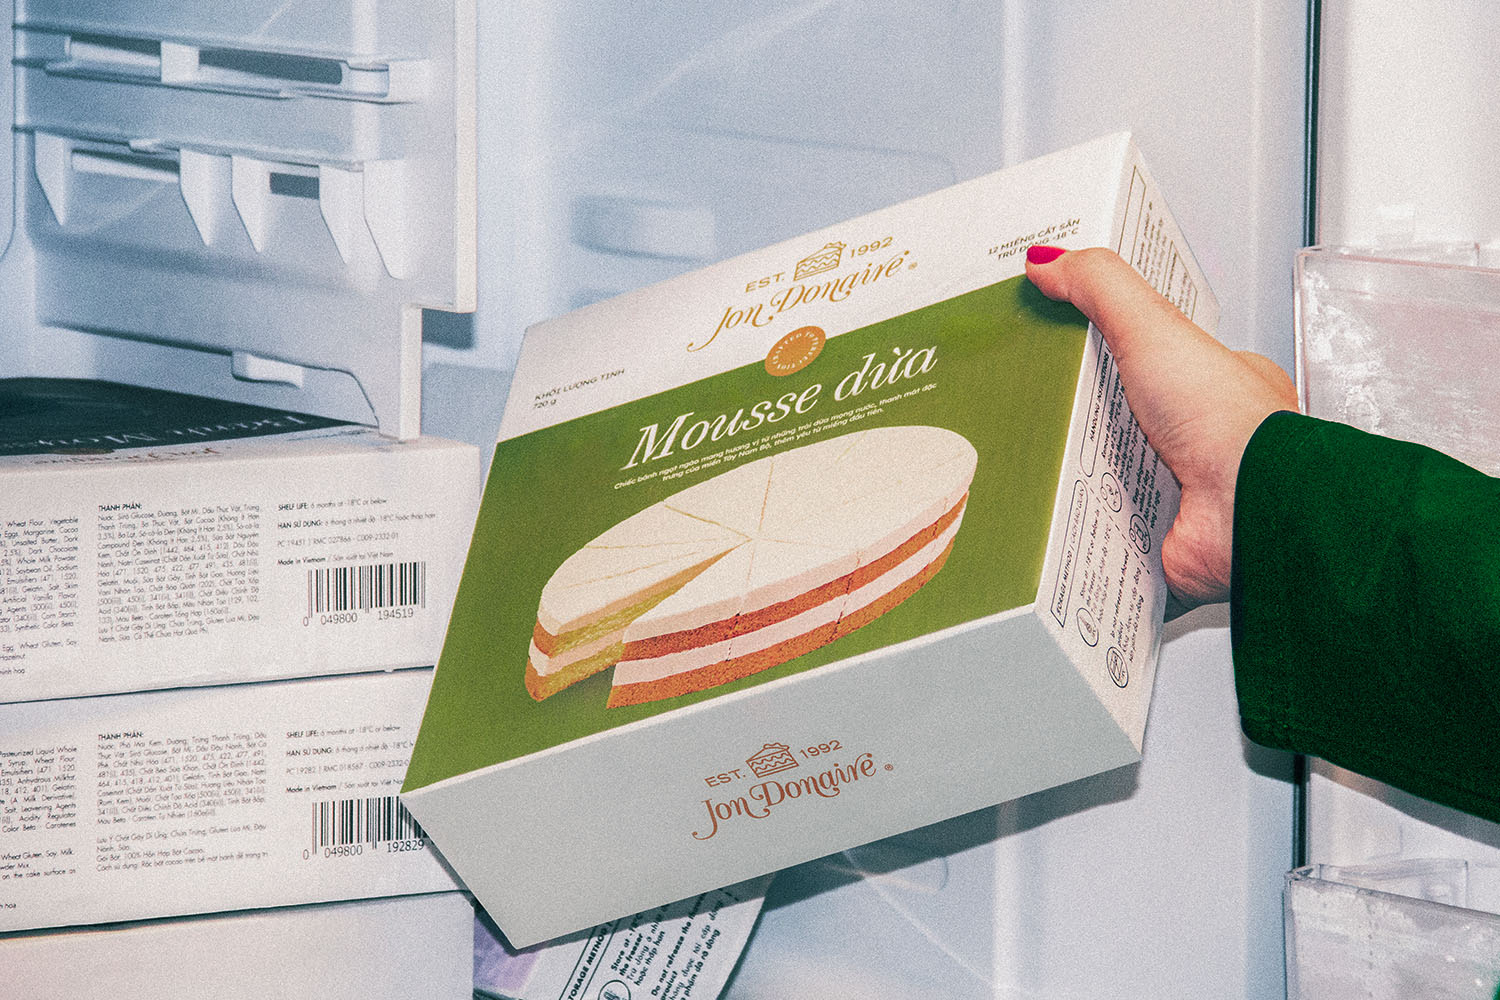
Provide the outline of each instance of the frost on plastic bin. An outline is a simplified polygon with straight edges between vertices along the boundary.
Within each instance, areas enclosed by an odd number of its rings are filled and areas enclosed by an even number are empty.
[[[1500,366],[1500,267],[1500,253],[1473,245],[1414,248],[1404,251],[1416,260],[1380,257],[1342,248],[1311,248],[1298,255],[1296,269],[1297,367],[1302,406],[1308,414],[1436,448],[1491,474],[1500,473],[1500,405],[1493,388],[1494,371]]]
[[[1290,872],[1284,897],[1289,1000],[1380,1000],[1417,997],[1439,1000],[1490,1000],[1500,980],[1500,897],[1493,890],[1497,870],[1468,865],[1464,860],[1411,860],[1343,868],[1319,864]]]

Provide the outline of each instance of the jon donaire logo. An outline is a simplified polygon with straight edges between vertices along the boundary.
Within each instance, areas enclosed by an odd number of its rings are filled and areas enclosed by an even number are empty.
[[[763,328],[770,325],[779,317],[811,303],[838,303],[877,283],[886,282],[913,266],[909,250],[892,251],[890,237],[855,248],[845,257],[846,244],[832,241],[796,263],[789,282],[784,271],[748,282],[743,290],[747,293],[762,293],[766,297],[728,305],[718,317],[712,333],[704,340],[688,342],[687,350],[692,353],[706,348],[724,332],[741,327]],[[852,260],[841,270],[840,261]]]
[[[838,798],[850,787],[871,780],[893,768],[891,764],[879,765],[871,753],[866,752],[840,762],[831,762],[816,772],[767,777],[751,785],[745,793],[718,799],[706,798],[701,801],[708,814],[691,833],[694,840],[705,841],[715,838],[724,827],[741,819],[764,820],[783,807],[790,805],[814,805]],[[798,767],[785,744],[769,744],[749,761],[757,777],[785,772]]]

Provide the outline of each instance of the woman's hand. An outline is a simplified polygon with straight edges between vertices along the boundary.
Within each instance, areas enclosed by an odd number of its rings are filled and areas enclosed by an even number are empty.
[[[1229,594],[1235,486],[1241,457],[1255,428],[1273,411],[1298,409],[1296,388],[1283,370],[1264,355],[1229,350],[1190,321],[1115,253],[1101,248],[1059,253],[1055,248],[1035,247],[1028,251],[1027,277],[1047,297],[1072,302],[1100,329],[1116,360],[1128,403],[1147,438],[1182,486],[1181,508],[1163,543],[1162,558],[1169,589],[1186,607],[1226,600]]]

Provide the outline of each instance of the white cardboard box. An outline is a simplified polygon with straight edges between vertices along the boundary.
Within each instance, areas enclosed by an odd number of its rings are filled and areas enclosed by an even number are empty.
[[[75,1000],[106,996],[114,1000],[258,1000],[269,997],[335,1000],[468,1000],[472,995],[472,904],[464,893],[450,892],[402,898],[278,909],[0,936],[0,959],[6,996],[31,1000]]]
[[[1047,301],[1021,277],[1027,245],[1114,246],[1197,322],[1212,330],[1218,308],[1128,135],[1118,133],[539,324],[524,342],[468,562],[404,793],[408,805],[510,940],[525,945],[1138,760],[1166,598],[1158,553],[1177,506],[1177,486],[1131,418],[1110,356],[1075,309]]]
[[[0,705],[0,930],[19,930],[453,890],[462,887],[396,799],[432,676],[430,669]]]
[[[439,653],[479,494],[478,450],[434,437],[395,442],[365,427],[220,401],[91,381],[18,379],[0,383],[0,703],[433,664]]]

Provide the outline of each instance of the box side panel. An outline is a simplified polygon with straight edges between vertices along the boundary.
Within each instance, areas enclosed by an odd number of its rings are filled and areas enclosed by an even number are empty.
[[[381,674],[0,706],[0,778],[22,793],[0,805],[0,930],[16,930],[450,890],[460,886],[395,799],[432,673],[426,669]]]
[[[279,458],[275,439],[173,445],[112,453],[21,456],[0,461],[5,488],[0,503],[0,702],[17,701],[430,665],[438,655],[462,565],[478,494],[478,452],[470,446],[434,441],[397,445],[363,429],[333,428],[328,437],[286,442]]]
[[[1215,333],[1220,315],[1219,304],[1161,192],[1155,183],[1135,145],[1130,142],[1117,196],[1112,247],[1191,320],[1210,333]]]
[[[1025,611],[932,636],[619,731],[407,793],[406,802],[513,943],[521,945],[564,933],[1135,761],[1138,754],[1033,615]]]
[[[1179,506],[1180,491],[1175,479],[1151,448],[1129,410],[1114,360],[1098,331],[1091,327],[1085,352],[1069,442],[1057,496],[1051,545],[1037,598],[1037,615],[1066,651],[1094,692],[1139,749],[1142,742],[1161,636],[1167,593],[1160,548]]]
[[[452,892],[409,898],[303,907],[0,938],[0,963],[5,967],[8,996],[38,998],[97,995],[104,984],[113,1000],[256,1000],[268,996],[316,996],[325,1000],[404,1000],[416,996],[438,1000],[470,1000],[473,906],[464,894]]]
[[[1141,746],[1160,641],[1167,593],[1160,548],[1177,514],[1180,498],[1179,485],[1146,439],[1130,411],[1113,356],[1097,330],[1092,326],[1079,380],[1068,454],[1059,486],[1052,541],[1037,603],[1042,619],[1079,665],[1084,677],[1137,745]],[[1133,142],[1126,142],[1120,175],[1112,247],[1197,325],[1212,333],[1218,324],[1219,305]]]

